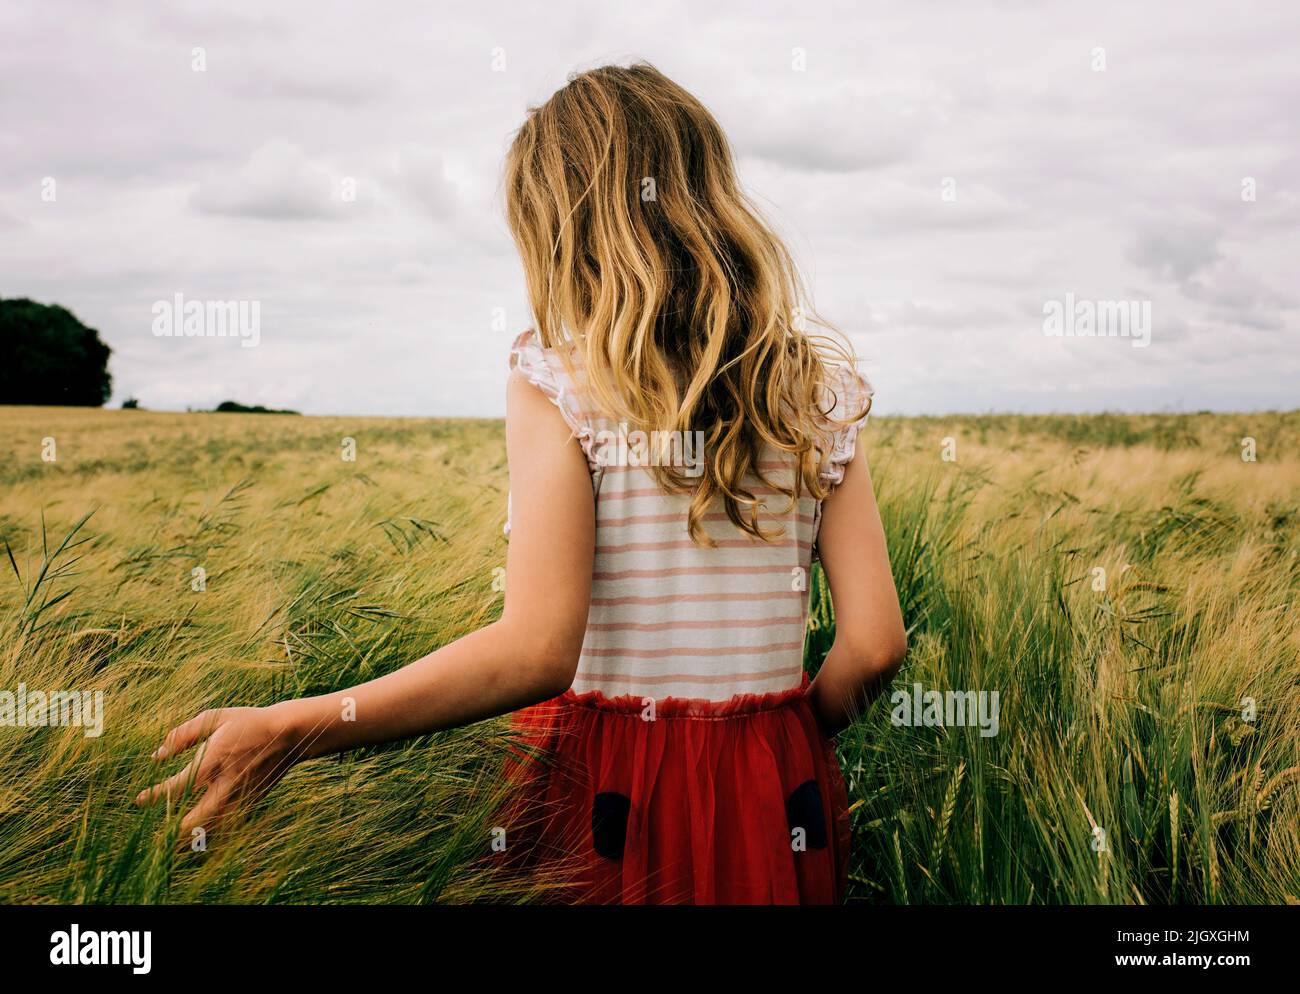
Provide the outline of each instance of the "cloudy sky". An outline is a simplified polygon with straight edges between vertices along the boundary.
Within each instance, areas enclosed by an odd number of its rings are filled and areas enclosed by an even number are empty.
[[[113,346],[114,404],[134,395],[150,408],[206,407],[228,398],[321,413],[500,416],[509,339],[530,324],[519,266],[502,217],[501,159],[528,106],[542,101],[576,69],[644,57],[700,96],[731,134],[743,179],[803,265],[820,311],[854,339],[882,413],[1296,408],[1300,392],[1300,4],[1173,2],[630,3],[626,2],[123,4],[7,0],[0,8],[0,295],[64,304]],[[259,301],[262,321],[256,349],[230,339],[155,337],[154,302],[184,299]],[[1150,302],[1150,341],[1045,335],[1045,304],[1073,300]]]

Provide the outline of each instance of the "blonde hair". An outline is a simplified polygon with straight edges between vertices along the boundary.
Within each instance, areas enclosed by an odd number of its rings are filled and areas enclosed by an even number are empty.
[[[531,108],[510,149],[504,170],[508,222],[520,252],[539,341],[566,357],[581,356],[590,394],[601,410],[643,431],[702,431],[704,467],[697,477],[672,464],[649,467],[665,492],[693,494],[688,513],[688,531],[696,543],[712,545],[702,518],[718,497],[735,527],[762,540],[780,536],[759,527],[760,499],[749,489],[751,476],[795,501],[804,492],[819,500],[826,495],[818,471],[830,445],[832,362],[855,363],[851,345],[804,329],[805,320],[831,331],[809,305],[792,257],[739,186],[729,145],[717,121],[695,97],[647,63],[606,66],[575,75],[540,107]],[[791,455],[798,470],[787,485],[775,484],[759,470],[764,445]]]

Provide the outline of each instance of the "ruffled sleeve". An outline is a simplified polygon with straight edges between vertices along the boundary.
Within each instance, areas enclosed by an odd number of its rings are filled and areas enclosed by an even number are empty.
[[[527,379],[555,404],[583,450],[594,478],[599,468],[595,451],[596,430],[590,412],[585,410],[573,377],[559,356],[541,346],[534,330],[530,329],[517,337],[511,348],[509,362],[511,370],[518,369]],[[508,537],[510,530],[510,499],[508,494],[506,521],[502,530]]]
[[[828,416],[828,429],[831,433],[828,451],[819,471],[821,482],[830,490],[843,482],[846,466],[854,458],[857,436],[869,412],[874,391],[868,380],[851,367],[841,366],[834,369],[828,384],[832,395],[830,399],[833,403]]]

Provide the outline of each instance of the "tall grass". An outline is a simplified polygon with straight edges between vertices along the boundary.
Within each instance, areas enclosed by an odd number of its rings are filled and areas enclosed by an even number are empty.
[[[854,799],[854,877],[859,897],[878,902],[1009,903],[1279,903],[1300,901],[1300,581],[1300,494],[1295,415],[1244,419],[1200,416],[1182,429],[1194,442],[1176,455],[1147,441],[1115,447],[1112,438],[1158,438],[1146,418],[1099,418],[1095,440],[1085,419],[886,423],[871,446],[881,506],[912,648],[895,688],[999,692],[1001,706],[999,734],[983,738],[974,727],[916,727],[892,723],[888,700],[842,737],[841,752]],[[813,624],[822,634],[808,664],[815,668],[833,620],[818,576]],[[1244,433],[1270,438],[1259,463],[1242,462],[1237,445]],[[956,461],[939,458],[941,437],[956,440]]]
[[[328,691],[391,670],[484,623],[500,608],[490,580],[502,554],[503,472],[499,427],[484,422],[346,422],[250,416],[170,416],[11,409],[5,412],[9,481],[0,498],[0,536],[13,551],[9,580],[0,590],[0,688],[103,690],[106,698],[104,736],[90,739],[75,729],[0,729],[0,901],[277,902],[527,900],[546,884],[505,872],[488,856],[492,814],[501,798],[502,724],[491,723],[306,765],[292,772],[249,822],[198,854],[176,835],[176,809],[135,810],[131,795],[158,777],[148,755],[168,727],[210,706],[270,703],[287,695]],[[39,461],[43,437],[55,438],[57,462]],[[341,459],[343,437],[357,438],[356,462]]]
[[[107,704],[102,738],[66,728],[0,728],[0,901],[275,902],[534,900],[549,883],[512,874],[487,854],[506,726],[499,721],[305,765],[293,771],[242,827],[196,854],[176,834],[176,809],[135,810],[129,799],[157,775],[147,756],[167,727],[205,708],[331,690],[397,667],[497,616],[506,482],[500,424],[468,421],[361,420],[7,408],[0,449],[0,563],[0,688],[104,690]],[[1300,898],[1300,627],[1295,624],[1300,545],[1300,415],[878,420],[865,435],[913,648],[896,685],[1000,693],[1000,732],[981,738],[977,729],[894,726],[885,700],[840,737],[854,808],[853,898],[878,902],[1283,902]],[[834,635],[828,596],[815,575],[807,659],[814,670]],[[1259,462],[1240,460],[1241,437],[1257,439]],[[341,459],[343,437],[357,440],[356,462]],[[41,460],[44,438],[56,440],[57,461]],[[954,440],[956,461],[940,458],[943,438]]]

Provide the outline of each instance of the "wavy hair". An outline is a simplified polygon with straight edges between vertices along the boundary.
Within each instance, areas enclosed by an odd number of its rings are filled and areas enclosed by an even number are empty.
[[[848,341],[806,331],[810,324],[833,332],[814,312],[790,254],[740,187],[726,135],[702,103],[648,63],[605,66],[575,75],[543,104],[530,109],[509,150],[505,168],[506,214],[523,263],[536,332],[543,346],[558,350],[572,370],[580,356],[589,392],[601,410],[644,432],[703,432],[703,468],[694,476],[678,465],[648,466],[665,492],[692,494],[687,517],[690,537],[700,545],[713,545],[701,522],[719,498],[730,521],[745,533],[769,541],[781,535],[761,528],[753,478],[795,502],[804,493],[820,500],[827,493],[818,472],[829,451],[835,401],[832,372],[836,364],[856,365]],[[788,455],[798,471],[775,484],[759,467],[766,446]]]

